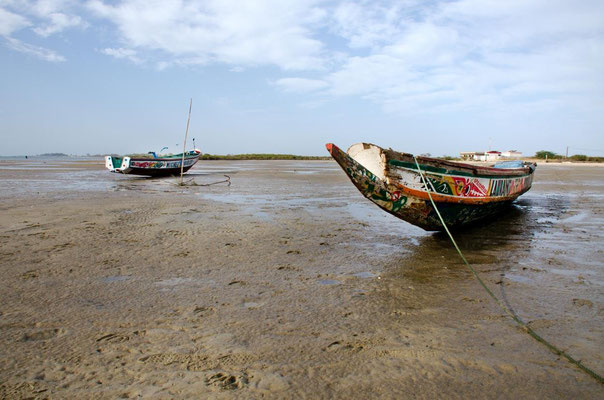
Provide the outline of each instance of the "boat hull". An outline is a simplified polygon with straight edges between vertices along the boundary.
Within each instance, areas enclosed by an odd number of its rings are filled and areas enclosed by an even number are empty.
[[[456,229],[490,219],[503,211],[521,194],[530,188],[534,168],[513,172],[505,171],[499,172],[486,169],[482,175],[464,176],[477,168],[467,165],[454,170],[455,166],[449,163],[444,167],[445,174],[433,158],[419,165],[429,183],[428,189],[423,185],[420,174],[410,168],[408,155],[382,149],[374,145],[367,145],[379,149],[381,158],[377,160],[371,171],[348,154],[332,144],[327,144],[327,149],[360,192],[367,198],[384,210],[410,223],[429,231],[438,231],[444,228],[430,200],[428,193],[432,196],[447,226],[452,229]],[[484,188],[485,180],[489,180],[488,187]],[[488,173],[501,175],[488,176]],[[381,163],[380,167],[374,166]]]
[[[111,172],[133,175],[149,176],[153,177],[170,176],[175,176],[180,175],[181,171],[182,159],[174,156],[169,158],[145,158],[119,157],[105,156],[106,166]],[[194,153],[194,155],[185,157],[182,169],[183,173],[193,167],[200,157],[200,153]]]

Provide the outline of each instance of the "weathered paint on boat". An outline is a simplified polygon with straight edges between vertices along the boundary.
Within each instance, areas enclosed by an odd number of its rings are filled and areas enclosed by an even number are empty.
[[[507,207],[514,200],[531,187],[535,164],[525,163],[523,168],[503,169],[451,162],[425,157],[416,157],[429,187],[426,188],[418,172],[413,155],[384,149],[372,144],[362,143],[351,146],[347,154],[332,143],[326,145],[327,149],[362,194],[387,212],[426,230],[444,230],[428,196],[429,191],[448,227],[457,228],[493,217]]]
[[[128,156],[120,157],[106,156],[105,161],[106,167],[112,172],[126,174],[152,176],[162,176],[179,175],[181,171],[182,158],[182,154],[154,158],[144,157],[134,157]],[[184,172],[188,171],[198,160],[201,154],[201,150],[195,150],[185,153],[183,171]]]

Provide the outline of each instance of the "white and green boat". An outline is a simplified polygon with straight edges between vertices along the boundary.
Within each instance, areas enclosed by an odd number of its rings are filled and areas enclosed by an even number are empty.
[[[198,160],[201,155],[201,150],[195,149],[184,154],[184,158],[182,153],[173,155],[156,155],[153,151],[146,155],[105,156],[105,162],[106,168],[112,172],[126,174],[150,176],[163,176],[180,175],[182,166],[182,173],[187,172]]]

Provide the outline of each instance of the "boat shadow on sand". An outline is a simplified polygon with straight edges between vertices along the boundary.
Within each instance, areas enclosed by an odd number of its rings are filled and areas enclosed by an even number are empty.
[[[542,222],[556,213],[563,213],[567,203],[562,197],[532,198],[528,196],[516,201],[495,220],[453,231],[452,234],[457,244],[470,264],[480,273],[495,273],[504,274],[511,269],[520,266],[527,256],[539,243],[540,237],[551,228],[551,224]],[[420,284],[428,287],[462,279],[472,279],[472,274],[464,264],[446,232],[436,232],[418,239],[419,244],[410,252],[387,264],[384,276],[399,277],[415,284]]]

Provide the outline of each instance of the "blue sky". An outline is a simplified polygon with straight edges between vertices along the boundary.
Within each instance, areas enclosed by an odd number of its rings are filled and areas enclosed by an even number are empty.
[[[531,155],[542,148],[563,154],[570,145],[570,154],[604,155],[604,3],[600,0],[567,1],[549,0],[368,1],[260,0],[246,2],[227,0],[0,0],[0,155],[15,155],[63,152],[72,154],[141,152],[169,147],[169,151],[178,152],[184,136],[189,99],[193,98],[190,135],[204,152],[218,154],[262,152],[325,155],[324,144],[331,141],[345,148],[363,140],[406,152],[454,155],[461,151],[516,149]]]

